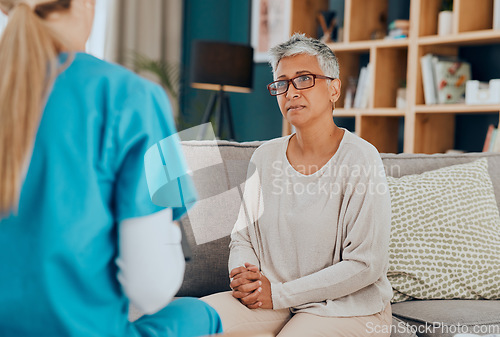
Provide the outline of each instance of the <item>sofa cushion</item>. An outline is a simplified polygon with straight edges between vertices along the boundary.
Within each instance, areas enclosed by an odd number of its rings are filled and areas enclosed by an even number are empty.
[[[488,161],[488,170],[493,186],[498,208],[500,208],[500,153],[468,153],[464,154],[434,154],[430,155],[426,154],[380,154],[386,171],[387,176],[398,177],[413,174],[420,174],[424,172],[458,164],[468,163],[481,158],[486,158]]]
[[[460,333],[481,334],[479,335],[492,334],[500,334],[500,301],[496,300],[487,301],[465,300],[424,300],[422,301],[410,301],[393,304],[392,307],[393,315],[410,324],[420,337],[450,337]]]
[[[500,281],[500,217],[488,171],[488,163],[485,157],[470,163],[454,165],[416,175],[409,175],[399,178],[387,177],[392,200],[392,227],[391,232],[389,278],[394,290],[393,303],[415,298],[422,299],[500,299],[500,288],[496,286]]]
[[[188,141],[182,143],[184,152],[188,165],[193,172],[193,180],[200,199],[181,221],[189,245],[191,249],[192,259],[186,265],[184,281],[177,296],[189,296],[200,297],[218,292],[229,290],[229,283],[228,266],[230,234],[237,218],[244,187],[249,160],[255,149],[264,142],[255,142],[239,143],[224,141],[213,142],[203,141]]]

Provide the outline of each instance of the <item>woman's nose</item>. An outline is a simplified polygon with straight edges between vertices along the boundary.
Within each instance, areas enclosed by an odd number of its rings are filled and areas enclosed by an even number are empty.
[[[300,96],[299,90],[294,87],[292,83],[290,83],[288,90],[286,94],[287,98],[296,98]]]

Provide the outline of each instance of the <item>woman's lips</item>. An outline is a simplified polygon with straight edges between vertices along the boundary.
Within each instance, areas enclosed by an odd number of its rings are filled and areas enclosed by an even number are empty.
[[[301,110],[306,106],[299,105],[297,106],[292,106],[288,108],[287,109],[288,112],[293,112]]]

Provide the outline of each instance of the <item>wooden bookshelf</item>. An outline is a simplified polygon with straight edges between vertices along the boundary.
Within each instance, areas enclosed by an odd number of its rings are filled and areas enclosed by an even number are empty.
[[[410,35],[407,39],[385,40],[370,40],[371,33],[376,29],[387,29],[380,25],[380,17],[388,13],[388,0],[344,0],[344,29],[343,42],[328,44],[340,60],[340,78],[343,84],[341,97],[336,106],[333,117],[351,117],[355,119],[355,132],[376,146],[380,152],[398,152],[398,134],[404,133],[404,153],[432,153],[443,152],[454,147],[455,133],[455,115],[460,114],[500,114],[500,105],[479,105],[449,104],[425,105],[420,64],[420,58],[427,53],[446,55],[458,55],[460,46],[500,45],[500,30],[493,30],[493,0],[454,0],[453,6],[454,18],[452,34],[445,36],[437,36],[437,22],[442,0],[410,0]],[[358,78],[361,65],[360,61],[368,59],[373,68],[369,107],[365,109],[344,109],[345,88],[349,77]],[[328,0],[292,0],[293,9],[309,4],[308,15],[292,15],[292,33],[299,31],[315,37],[312,27],[316,25],[314,12],[328,8]],[[407,89],[407,107],[403,109],[396,109],[396,91],[402,81],[406,81]],[[283,134],[290,134],[290,127],[285,120],[283,126]],[[305,27],[305,21],[309,22],[308,32],[295,27]],[[485,134],[477,134],[479,138],[484,138]],[[404,124],[404,130],[398,129]]]

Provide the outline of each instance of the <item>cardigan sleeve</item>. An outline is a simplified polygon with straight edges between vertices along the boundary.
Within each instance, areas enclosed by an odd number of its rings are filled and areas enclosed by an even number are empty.
[[[229,260],[228,264],[229,272],[233,269],[243,265],[247,262],[257,266],[260,270],[260,264],[259,259],[255,250],[256,239],[255,230],[255,224],[263,209],[261,189],[261,185],[256,163],[257,154],[258,150],[256,150],[249,163],[243,196],[237,220],[231,233],[230,252]]]

